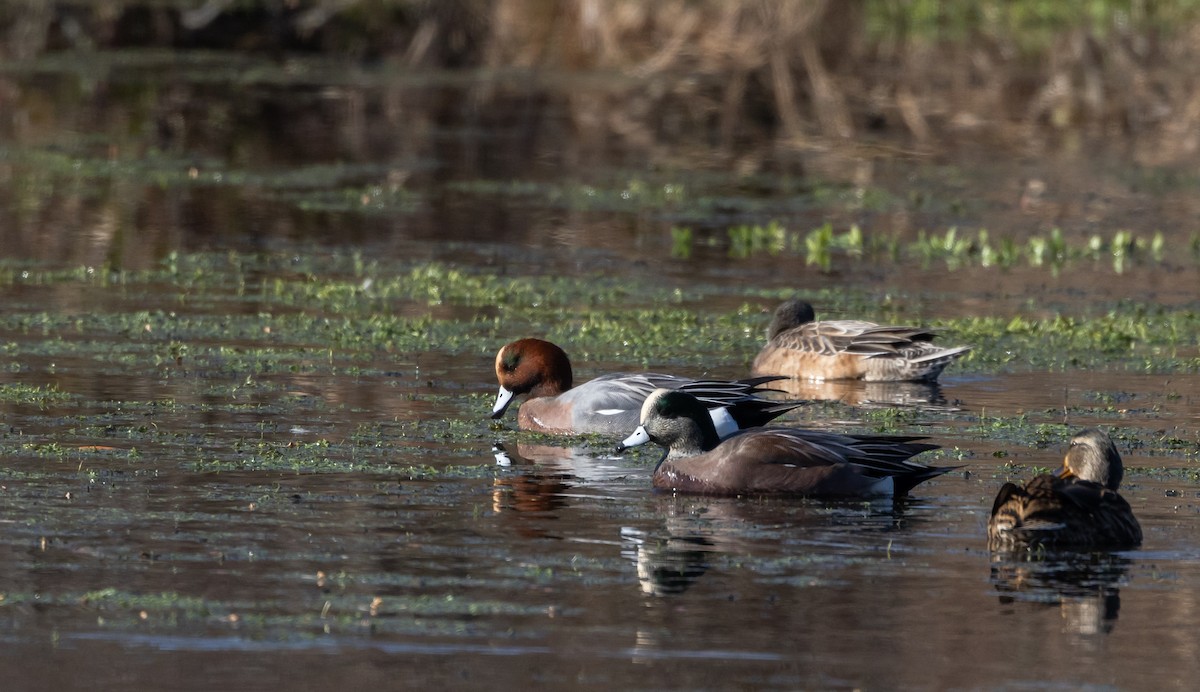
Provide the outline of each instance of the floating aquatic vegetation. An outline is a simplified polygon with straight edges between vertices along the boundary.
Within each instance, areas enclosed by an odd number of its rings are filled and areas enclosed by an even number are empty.
[[[772,221],[765,226],[755,225],[740,225],[728,229],[730,244],[729,254],[736,258],[745,258],[757,253],[778,254],[788,247],[788,233],[778,222]]]
[[[71,395],[61,391],[55,386],[42,387],[37,385],[17,384],[0,384],[0,402],[35,406],[42,409],[52,405],[60,405],[71,400]]]
[[[851,225],[849,229],[841,234],[836,234],[833,229],[832,224],[826,223],[821,227],[809,232],[805,238],[806,258],[806,263],[810,265],[817,265],[826,272],[831,269],[833,252],[838,251],[850,257],[862,257],[864,249],[862,229],[856,224]]]
[[[896,262],[902,257],[912,258],[927,266],[938,260],[951,272],[976,267],[1007,269],[1023,263],[1031,267],[1046,268],[1055,276],[1070,262],[1109,260],[1115,273],[1123,273],[1135,262],[1166,263],[1187,255],[1200,256],[1200,240],[1193,239],[1185,252],[1172,253],[1162,232],[1158,231],[1148,237],[1125,230],[1116,230],[1108,241],[1100,234],[1092,234],[1083,245],[1071,245],[1058,227],[1046,234],[1031,236],[1022,243],[1011,237],[997,237],[986,229],[978,229],[973,235],[954,226],[940,233],[920,230],[915,240],[906,243],[893,236],[871,236],[855,223],[840,233],[829,222],[802,235],[788,230],[775,220],[766,225],[744,224],[727,228],[729,257],[742,260],[758,255],[803,254],[807,264],[829,272],[836,258],[874,264]],[[711,237],[702,242],[689,226],[670,228],[672,257],[689,260],[696,242],[714,243]]]

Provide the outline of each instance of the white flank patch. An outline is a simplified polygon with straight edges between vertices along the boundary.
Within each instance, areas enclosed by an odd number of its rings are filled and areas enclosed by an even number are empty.
[[[725,407],[708,410],[717,432],[719,438],[723,439],[731,435],[739,430],[738,425]]]
[[[608,416],[617,415],[625,412],[625,409],[602,409],[594,412],[600,415]]]

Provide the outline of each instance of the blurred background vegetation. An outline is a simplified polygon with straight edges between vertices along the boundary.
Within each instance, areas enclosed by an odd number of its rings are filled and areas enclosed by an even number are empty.
[[[1200,1],[1096,0],[1067,3],[1049,0],[334,0],[7,0],[0,9],[0,243],[12,256],[141,267],[174,251],[243,239],[320,237],[344,243],[383,238],[498,240],[629,246],[629,238],[668,237],[668,247],[685,248],[740,227],[787,227],[796,239],[831,222],[839,238],[859,227],[867,246],[939,238],[956,247],[970,230],[968,248],[1023,247],[1055,230],[1076,250],[1129,228],[1144,245],[1199,247],[1195,190],[1200,128]],[[627,215],[599,214],[584,225],[581,214],[602,209]]]
[[[1090,142],[1124,146],[1143,163],[1165,163],[1195,155],[1200,139],[1200,2],[1140,0],[995,0],[976,2],[953,0],[477,0],[63,0],[11,0],[0,6],[0,76],[57,55],[148,48],[252,53],[281,61],[306,52],[391,71],[470,70],[512,75],[514,71],[540,75],[548,81],[541,99],[562,100],[574,134],[589,144],[578,155],[618,148],[644,153],[651,160],[672,160],[752,171],[787,160],[787,153],[857,141],[920,149],[972,145],[981,139],[1025,153],[1086,148]],[[572,74],[620,76],[587,93],[554,88],[553,80]],[[0,86],[0,103],[16,101],[12,88]],[[493,105],[484,89],[475,95],[477,108]]]

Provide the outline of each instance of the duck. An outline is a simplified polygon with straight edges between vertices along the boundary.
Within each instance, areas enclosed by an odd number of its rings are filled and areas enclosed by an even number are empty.
[[[699,379],[656,373],[616,373],[604,375],[573,387],[573,371],[567,353],[554,343],[539,338],[523,338],[505,345],[496,353],[495,368],[499,389],[491,414],[492,419],[500,419],[517,396],[529,395],[517,413],[518,428],[554,434],[624,434],[637,425],[641,407],[647,396],[657,388],[681,389],[692,393],[704,402],[722,437],[740,429],[762,425],[807,402],[771,400],[758,396],[770,391],[762,385],[785,378],[781,376],[763,376],[731,381]]]
[[[1039,474],[1023,486],[1009,482],[1001,488],[993,504],[988,525],[988,544],[993,551],[1035,547],[1124,549],[1139,546],[1142,541],[1142,530],[1129,504],[1118,492],[1123,475],[1123,462],[1110,436],[1097,428],[1086,428],[1072,438],[1061,467],[1054,474]]]
[[[757,376],[778,375],[815,381],[842,380],[859,380],[868,382],[935,381],[948,364],[970,351],[969,345],[945,348],[932,344],[935,333],[925,328],[908,326],[888,326],[860,320],[817,320],[812,304],[795,298],[777,306],[767,332],[767,342],[753,361],[750,374]]]
[[[721,441],[702,403],[684,390],[657,389],[649,395],[641,408],[639,426],[617,446],[618,453],[651,441],[667,449],[651,475],[654,488],[684,494],[727,495],[798,495],[824,497],[902,496],[919,483],[947,472],[954,467],[933,467],[909,460],[917,454],[939,448],[920,437],[855,435],[788,427],[759,427],[738,432]]]

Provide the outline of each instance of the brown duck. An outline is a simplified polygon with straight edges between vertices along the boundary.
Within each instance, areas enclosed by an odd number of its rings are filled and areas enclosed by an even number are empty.
[[[1140,545],[1142,532],[1129,504],[1117,493],[1123,474],[1122,460],[1110,437],[1099,429],[1089,428],[1080,432],[1072,439],[1061,469],[1054,474],[1041,474],[1022,486],[1007,482],[999,492],[993,506],[988,527],[989,547],[994,551],[1038,546],[1076,548],[1126,548]]]
[[[971,349],[967,346],[945,348],[932,344],[935,333],[922,327],[881,325],[872,322],[856,320],[816,320],[813,307],[805,301],[789,300],[777,307],[767,333],[768,341],[752,363],[752,375],[783,375],[804,380],[822,381],[835,380],[861,380],[871,382],[934,381],[948,364]]]
[[[641,410],[641,425],[618,446],[618,451],[652,441],[668,450],[653,472],[653,487],[680,493],[723,495],[751,495],[784,494],[833,497],[860,497],[903,494],[919,483],[951,470],[947,467],[932,467],[911,461],[909,457],[938,447],[913,437],[847,435],[821,431],[777,427],[755,428],[736,433],[722,442],[702,402],[682,390],[657,389],[647,398]]]

